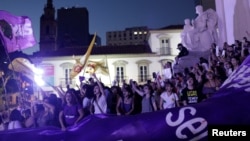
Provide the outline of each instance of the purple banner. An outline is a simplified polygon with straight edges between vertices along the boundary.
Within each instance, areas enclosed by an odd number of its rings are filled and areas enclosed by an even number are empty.
[[[129,116],[94,115],[87,116],[79,125],[70,128],[66,131],[62,131],[58,128],[53,127],[33,129],[20,129],[0,132],[0,141],[14,141],[18,139],[26,140],[47,141],[163,141],[167,140],[171,141],[180,140],[191,140],[195,141],[200,140],[208,140],[208,125],[250,125],[250,107],[249,103],[250,95],[250,85],[249,81],[250,71],[250,57],[248,57],[239,68],[239,69],[232,74],[225,82],[219,91],[214,96],[207,100],[195,105],[176,108],[149,113]]]
[[[0,34],[1,40],[2,40],[4,45],[7,50],[7,52],[12,52],[34,46],[36,43],[35,39],[33,35],[32,25],[31,24],[31,20],[26,16],[15,16],[11,14],[8,12],[0,10]]]

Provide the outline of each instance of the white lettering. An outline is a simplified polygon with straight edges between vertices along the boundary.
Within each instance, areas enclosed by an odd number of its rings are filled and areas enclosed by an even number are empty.
[[[247,134],[247,132],[245,131],[241,131],[241,136],[246,136]]]
[[[245,131],[235,131],[231,129],[228,131],[220,131],[217,129],[212,129],[212,136],[246,136],[247,134],[247,132]]]
[[[181,108],[179,112],[179,116],[177,120],[176,121],[172,121],[171,119],[173,115],[170,111],[166,116],[166,122],[168,125],[174,127],[172,126],[176,126],[180,124],[184,121],[185,116],[185,112],[186,110],[190,110],[190,114],[193,115],[195,115],[196,111],[196,109],[192,107],[185,107]]]
[[[212,136],[218,136],[218,129],[212,129]]]
[[[191,133],[195,135],[195,134],[199,133],[207,127],[207,122],[204,118],[196,117],[198,118],[191,119],[187,121],[181,125],[177,128],[176,133],[177,137],[181,139],[186,139],[187,137],[187,135],[182,134],[182,131],[187,128],[190,129],[188,130],[192,132]],[[201,125],[195,128],[193,125],[197,123],[201,123],[199,124]]]

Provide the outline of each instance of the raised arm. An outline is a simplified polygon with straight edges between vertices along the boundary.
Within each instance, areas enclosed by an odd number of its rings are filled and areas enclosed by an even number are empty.
[[[101,93],[102,93],[102,95],[106,96],[104,92],[104,89],[100,81],[97,77],[95,73],[92,74],[93,78],[95,78],[98,85]]]
[[[140,96],[144,96],[146,94],[144,92],[139,90],[134,83],[131,83],[133,91],[134,91],[140,95]]]
[[[42,101],[43,106],[47,107],[49,110],[49,112],[53,114],[54,116],[55,112],[55,106],[49,103]]]
[[[81,96],[84,97],[85,97],[86,93],[86,89],[83,89],[83,86],[86,85],[86,83],[85,85],[82,81],[79,87],[78,85],[77,85],[80,91]]]

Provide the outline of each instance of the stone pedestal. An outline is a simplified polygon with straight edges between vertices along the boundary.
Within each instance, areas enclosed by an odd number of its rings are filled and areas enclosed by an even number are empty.
[[[188,56],[185,56],[179,59],[179,63],[178,64],[174,64],[173,69],[174,73],[183,72],[186,67],[188,67],[188,68],[195,65],[195,64],[199,63],[199,58],[202,57],[206,59],[210,58],[209,57],[210,52],[208,51],[204,52],[196,51],[190,51]]]

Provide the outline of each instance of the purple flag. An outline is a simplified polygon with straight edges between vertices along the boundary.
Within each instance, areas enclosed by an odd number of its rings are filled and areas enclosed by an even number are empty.
[[[89,141],[167,141],[165,140],[174,141],[205,141],[209,139],[208,135],[210,134],[207,128],[213,125],[229,126],[228,131],[232,129],[233,125],[250,126],[250,107],[249,103],[250,97],[250,55],[238,69],[227,79],[218,92],[214,96],[207,100],[197,104],[149,113],[127,116],[103,115],[104,114],[96,115],[91,115],[87,117],[76,126],[69,127],[67,131],[61,131],[60,128],[51,127],[31,129],[21,129],[5,131],[0,132],[0,141],[15,141],[19,138],[27,141],[31,140],[42,141]]]
[[[15,16],[11,14],[8,12],[0,10],[0,29],[1,39],[4,46],[7,50],[7,52],[13,52],[19,50],[20,50],[34,46],[36,43],[33,33],[31,21],[27,16]]]

